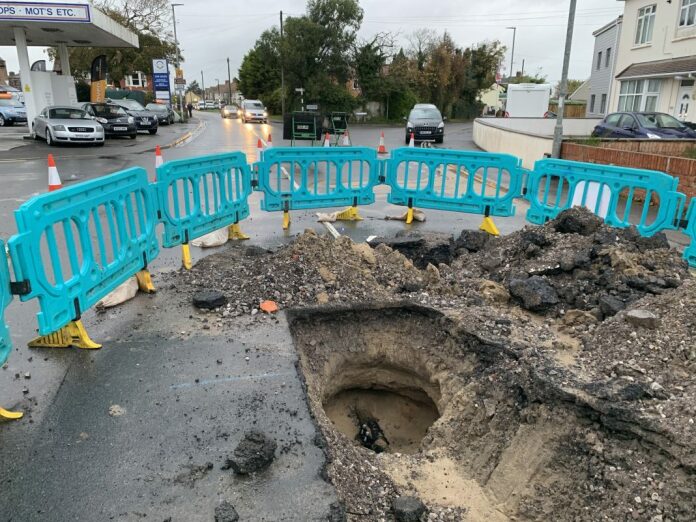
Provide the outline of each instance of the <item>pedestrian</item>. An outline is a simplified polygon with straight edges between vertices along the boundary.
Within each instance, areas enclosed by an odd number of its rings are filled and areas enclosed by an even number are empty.
[[[187,108],[189,118],[193,118],[192,117],[193,106],[191,102],[189,101],[186,107],[186,110]]]

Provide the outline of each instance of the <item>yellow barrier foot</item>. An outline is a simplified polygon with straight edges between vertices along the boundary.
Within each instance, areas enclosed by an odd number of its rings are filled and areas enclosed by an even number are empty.
[[[414,216],[414,209],[411,207],[410,206],[407,210],[405,223],[407,224],[411,224],[413,222]]]
[[[103,346],[94,342],[89,336],[80,319],[69,323],[64,327],[57,331],[47,335],[38,337],[29,342],[28,346],[34,348],[67,348],[72,346],[83,349],[98,349]]]
[[[135,274],[138,282],[138,287],[140,291],[147,293],[155,293],[156,290],[152,281],[151,275],[147,269],[144,269]]]
[[[23,412],[14,411],[10,411],[0,407],[0,418],[11,420],[14,420],[19,419],[23,417]]]
[[[192,267],[192,263],[190,251],[190,248],[188,244],[182,244],[182,264],[185,269],[190,270]]]
[[[288,211],[284,211],[283,214],[283,222],[282,226],[283,230],[288,230],[290,225],[290,215]]]
[[[229,226],[228,232],[229,232],[228,238],[232,240],[232,239],[237,240],[247,240],[251,237],[242,232],[239,223],[236,223]]]
[[[491,235],[495,236],[499,236],[500,234],[498,229],[491,217],[485,217],[479,228],[481,230],[486,232]]]
[[[340,221],[360,221],[364,219],[359,215],[358,206],[351,206],[342,211],[338,213],[336,219]]]

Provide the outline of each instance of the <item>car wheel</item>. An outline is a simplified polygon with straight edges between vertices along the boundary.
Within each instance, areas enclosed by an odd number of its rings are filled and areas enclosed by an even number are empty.
[[[442,144],[444,140],[444,137],[437,137],[435,141],[438,144]]]
[[[131,138],[133,140],[137,138],[137,133],[130,135],[130,140]]]
[[[4,115],[0,114],[0,127],[4,127],[6,125],[6,121],[3,116]]]
[[[410,136],[407,135],[405,138],[405,144],[408,145],[409,145],[410,141]]]
[[[52,146],[54,145],[54,141],[51,134],[50,130],[47,127],[46,132],[46,142],[48,146]]]
[[[155,135],[157,133],[158,129],[151,129],[149,130],[148,131],[150,135]]]
[[[96,142],[96,146],[99,147],[103,147],[105,143],[105,141],[100,141],[102,142]]]

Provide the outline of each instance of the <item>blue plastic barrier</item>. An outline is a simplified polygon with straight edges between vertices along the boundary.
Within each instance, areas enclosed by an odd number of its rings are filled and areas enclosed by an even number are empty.
[[[0,239],[0,254],[3,258],[0,261],[0,367],[7,359],[11,351],[12,345],[9,328],[5,322],[4,315],[5,310],[9,305],[12,299],[12,295],[10,291],[10,277],[9,270],[5,253],[5,243]]]
[[[520,197],[523,185],[524,173],[520,166],[520,160],[512,155],[482,152],[439,149],[400,148],[392,152],[392,156],[387,162],[386,180],[391,189],[388,199],[389,203],[398,205],[500,216],[510,216],[515,214],[514,198]]]
[[[262,162],[256,163],[258,182],[258,189],[264,192],[261,208],[266,211],[278,211],[336,207],[347,205],[365,205],[375,202],[374,187],[378,182],[380,164],[375,150],[364,147],[347,147],[325,148],[300,147],[296,148],[275,148],[264,150]]]
[[[20,297],[23,302],[38,297],[41,311],[37,314],[40,335],[47,335],[63,327],[143,268],[159,254],[159,248],[155,233],[157,219],[154,193],[148,182],[146,170],[140,168],[131,168],[111,175],[84,182],[35,197],[21,205],[15,212],[18,234],[8,240],[15,277],[19,286],[25,287]]]
[[[249,214],[248,197],[251,192],[251,170],[242,151],[167,162],[157,169],[157,179],[155,186],[158,202],[159,218],[164,224],[162,247],[172,247],[186,243],[190,240],[245,219]]]
[[[543,159],[536,162],[534,169],[528,176],[526,199],[531,203],[526,217],[531,223],[540,224],[556,217],[562,210],[575,206],[585,206],[604,219],[608,225],[623,228],[634,224],[641,235],[650,236],[662,230],[676,230],[684,206],[685,196],[677,191],[678,179],[662,172],[554,159]],[[639,212],[637,216],[631,214],[637,202]]]
[[[686,219],[687,224],[683,231],[686,234],[691,238],[691,242],[684,252],[684,258],[686,259],[690,266],[696,268],[696,197],[690,200],[690,202]]]

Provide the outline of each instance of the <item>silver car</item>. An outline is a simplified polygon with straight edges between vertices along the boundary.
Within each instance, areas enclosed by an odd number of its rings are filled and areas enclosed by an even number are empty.
[[[64,143],[90,143],[99,146],[104,146],[104,129],[96,120],[92,118],[81,108],[69,106],[50,106],[43,109],[39,115],[34,119],[32,129],[35,139],[43,138],[49,146]]]
[[[263,103],[259,100],[244,100],[241,107],[242,111],[241,117],[243,123],[257,121],[263,123],[268,123],[268,113]]]

